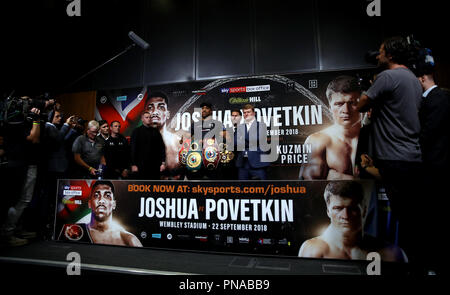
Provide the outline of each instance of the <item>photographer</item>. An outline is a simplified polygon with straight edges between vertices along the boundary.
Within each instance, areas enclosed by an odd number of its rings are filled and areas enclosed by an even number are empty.
[[[77,116],[73,116],[72,120],[70,124],[72,127],[69,131],[64,138],[64,143],[68,161],[67,178],[78,178],[79,176],[77,172],[78,170],[78,164],[76,164],[72,150],[73,143],[77,138],[85,132],[85,125],[87,121]]]
[[[412,48],[405,38],[399,37],[392,37],[382,42],[377,58],[379,66],[384,69],[377,77],[373,84],[366,93],[361,95],[356,109],[363,113],[373,106],[371,138],[374,144],[374,157],[391,205],[392,211],[399,221],[399,244],[406,251],[412,262],[420,263],[420,250],[415,239],[419,227],[416,212],[420,212],[420,195],[417,188],[414,184],[420,183],[421,153],[419,142],[420,126],[418,113],[421,101],[422,89],[420,84],[414,74],[407,66],[409,64]]]
[[[61,124],[63,116],[61,112],[56,110],[50,112],[48,120],[45,125],[44,139],[45,141],[45,149],[47,153],[47,168],[48,172],[55,173],[61,177],[65,177],[67,171],[68,165],[68,161],[67,154],[65,148],[64,142],[68,133],[75,125],[73,121],[74,116],[69,117],[64,124]]]
[[[44,184],[42,193],[38,203],[39,212],[40,229],[45,238],[49,238],[51,234],[51,225],[53,221],[54,203],[54,198],[56,194],[57,179],[66,178],[69,176],[67,175],[69,164],[69,159],[66,142],[69,140],[65,137],[75,125],[74,116],[69,117],[63,125],[62,122],[63,114],[58,108],[56,108],[48,114],[48,120],[45,124],[43,142],[46,155],[46,176],[43,180]]]
[[[41,153],[40,149],[41,123],[39,119],[41,111],[39,108],[34,107],[29,110],[16,116],[17,119],[21,116],[33,119],[13,122],[16,124],[5,124],[4,139],[5,152],[8,159],[6,181],[5,187],[7,199],[1,201],[5,205],[7,210],[2,209],[1,215],[3,223],[1,230],[2,241],[9,246],[20,246],[28,243],[27,238],[35,237],[35,233],[23,231],[17,231],[19,221],[24,211],[29,205],[32,200],[37,177],[37,168]]]

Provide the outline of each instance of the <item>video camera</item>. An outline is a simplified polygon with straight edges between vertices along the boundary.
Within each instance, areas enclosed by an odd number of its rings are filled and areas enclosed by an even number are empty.
[[[72,123],[79,125],[84,126],[84,124],[88,121],[84,119],[83,118],[78,116],[74,116],[71,120]]]
[[[0,121],[7,124],[21,124],[21,123],[39,120],[47,120],[49,107],[54,105],[54,99],[51,99],[47,93],[33,98],[27,96],[17,97],[13,96],[14,90],[7,98],[3,99],[0,103]],[[31,112],[32,108],[36,108],[40,110],[40,115]]]
[[[410,68],[417,77],[420,77],[424,75],[433,73],[434,71],[435,64],[434,59],[432,55],[432,51],[428,48],[418,48],[417,51],[417,58],[414,64],[411,65]]]
[[[414,38],[412,34],[405,38],[409,46],[408,51],[408,61],[406,65],[417,77],[421,76],[425,74],[431,74],[434,70],[435,63],[430,49],[421,46],[420,42]],[[371,50],[366,53],[365,58],[366,62],[373,65],[378,65],[377,57],[379,54],[379,50]]]

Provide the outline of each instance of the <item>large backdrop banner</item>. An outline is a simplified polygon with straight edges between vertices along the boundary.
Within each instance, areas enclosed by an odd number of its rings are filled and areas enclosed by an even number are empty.
[[[122,127],[121,132],[126,136],[130,136],[133,130],[141,124],[140,114],[148,105],[147,99],[149,94],[155,92],[164,92],[167,96],[164,108],[154,115],[166,145],[167,153],[167,170],[179,168],[178,152],[182,147],[181,141],[191,129],[191,124],[201,120],[201,113],[197,110],[204,101],[213,104],[213,118],[223,123],[224,128],[232,128],[231,113],[232,109],[241,109],[246,104],[254,104],[257,120],[266,124],[268,128],[268,135],[277,136],[275,151],[277,156],[268,171],[268,179],[280,180],[309,179],[326,179],[328,171],[321,172],[321,176],[308,173],[302,176],[301,167],[309,165],[315,152],[321,152],[316,141],[306,139],[319,131],[323,134],[334,134],[339,139],[339,126],[351,124],[359,125],[361,116],[348,113],[344,116],[332,111],[327,90],[331,82],[342,76],[354,77],[359,84],[361,77],[368,77],[370,70],[359,70],[357,71],[347,71],[284,75],[263,75],[259,76],[227,78],[215,80],[162,85],[128,89],[102,90],[97,91],[96,120],[119,121]],[[357,139],[342,140],[342,146],[337,145],[334,152],[344,164],[336,163],[337,170],[347,175],[354,175],[355,153],[359,129],[351,134]],[[336,102],[336,107],[346,108],[352,106]],[[354,95],[353,100],[360,96]],[[332,163],[328,163],[331,168]]]
[[[279,181],[241,182],[219,181],[213,182],[181,181],[87,180],[59,180],[58,187],[57,212],[54,236],[55,240],[140,247],[157,247],[243,253],[257,253],[275,255],[341,259],[365,259],[368,253],[376,251],[386,260],[402,261],[404,257],[399,249],[364,233],[364,225],[373,221],[372,204],[373,183],[369,181]]]
[[[370,252],[377,252],[384,261],[408,261],[401,249],[380,239],[376,227],[379,222],[377,192],[373,180],[359,180],[363,175],[357,165],[362,154],[371,152],[363,117],[355,109],[357,101],[370,78],[371,69],[363,70],[284,75],[268,75],[228,78],[126,89],[98,90],[95,111],[97,120],[118,121],[121,125],[121,133],[128,137],[141,125],[141,112],[149,110],[153,127],[160,131],[166,147],[166,168],[161,181],[129,180],[60,180],[58,187],[56,223],[54,236],[56,240],[137,247],[154,247],[321,258],[340,259],[365,259]],[[193,153],[183,154],[190,147],[195,152],[195,143],[188,143],[192,130],[191,125],[202,120],[201,103],[212,104],[212,118],[222,123],[224,134],[239,134],[239,127],[234,132],[232,111],[244,109],[245,104],[254,105],[257,121],[265,123],[270,141],[270,162],[266,181],[236,181],[237,173],[223,162],[213,180],[197,181],[186,181],[184,165]],[[231,156],[221,149],[221,155]]]

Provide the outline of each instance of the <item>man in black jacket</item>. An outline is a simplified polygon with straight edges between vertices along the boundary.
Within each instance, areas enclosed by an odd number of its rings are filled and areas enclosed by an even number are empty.
[[[448,127],[450,124],[450,115],[449,111],[450,99],[447,93],[436,85],[432,74],[425,74],[418,78],[424,90],[422,103],[419,115],[421,125],[420,140],[422,151],[422,158],[424,166],[428,173],[433,173],[437,177],[444,176],[443,172],[448,169],[450,156],[449,153],[449,136]]]
[[[69,159],[68,160],[65,142],[68,138],[65,137],[74,125],[73,120],[74,116],[69,117],[63,125],[62,123],[62,112],[55,110],[50,113],[49,120],[45,125],[44,134],[45,145],[48,159],[47,165],[48,164],[47,168],[48,172],[55,174],[55,179],[59,178],[63,178],[67,176],[65,173],[67,172]]]
[[[422,151],[423,166],[424,194],[426,201],[424,204],[425,219],[430,236],[439,235],[443,226],[449,221],[444,217],[448,202],[446,184],[449,175],[448,168],[450,164],[449,137],[448,127],[450,126],[450,98],[446,92],[441,89],[436,85],[431,70],[418,78],[424,90],[421,107],[419,114],[421,127],[420,138],[420,143]],[[427,258],[428,268],[439,274],[444,269],[442,255],[445,250],[442,242],[435,245],[431,245],[425,252],[429,254]]]
[[[58,110],[52,110],[49,114],[48,120],[45,124],[44,135],[43,139],[46,156],[46,174],[43,178],[43,188],[37,201],[39,230],[45,239],[50,239],[52,232],[52,225],[54,221],[54,200],[57,194],[56,190],[58,179],[63,179],[68,177],[69,159],[69,151],[67,145],[68,138],[66,136],[75,124],[73,121],[74,116],[69,117],[62,125],[63,114]]]
[[[129,160],[130,156],[129,145],[127,140],[120,132],[121,125],[119,121],[113,121],[110,125],[110,129],[111,133],[109,137],[105,141],[104,152],[106,161],[108,164],[108,168],[106,172],[106,178],[117,179],[128,178]]]
[[[162,137],[159,131],[151,125],[151,114],[146,109],[141,116],[142,125],[134,130],[131,136],[131,168],[133,173],[135,173],[138,179],[151,179],[156,180],[160,179],[160,174],[165,168],[165,157],[166,159],[165,146]]]

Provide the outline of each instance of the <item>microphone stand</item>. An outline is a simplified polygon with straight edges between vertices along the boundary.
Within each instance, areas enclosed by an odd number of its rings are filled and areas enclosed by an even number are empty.
[[[134,43],[130,45],[121,52],[111,58],[98,66],[94,68],[71,83],[65,88],[69,88],[71,87],[84,78],[92,73],[96,71],[105,65],[122,55],[130,50],[137,45]]]

